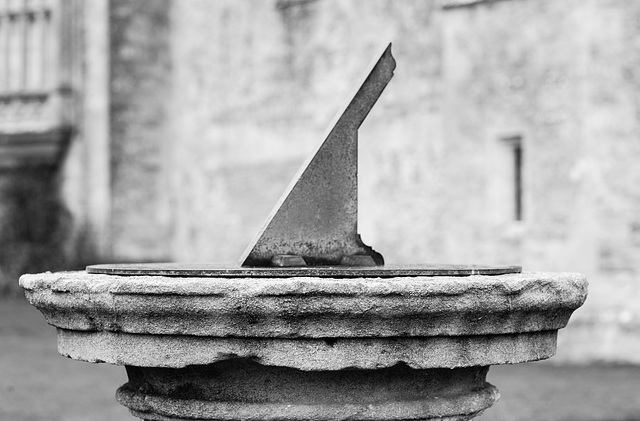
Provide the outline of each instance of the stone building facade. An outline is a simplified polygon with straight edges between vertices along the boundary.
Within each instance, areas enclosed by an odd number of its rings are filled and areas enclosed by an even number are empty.
[[[525,270],[574,271],[585,273],[591,282],[589,299],[560,337],[560,360],[582,362],[598,360],[640,363],[640,174],[640,90],[637,72],[640,5],[623,0],[481,0],[477,1],[369,0],[90,0],[50,0],[51,16],[64,17],[53,52],[66,76],[57,82],[59,127],[67,129],[68,139],[45,144],[62,148],[44,167],[36,160],[1,170],[0,183],[3,205],[16,208],[0,214],[4,244],[17,215],[49,229],[48,240],[30,239],[23,248],[43,247],[47,260],[28,255],[20,271],[55,269],[105,261],[236,261],[305,157],[321,139],[326,126],[379,46],[391,40],[398,65],[393,79],[360,130],[360,233],[390,264],[415,262],[521,264]],[[7,102],[1,94],[0,140],[28,130],[6,129]],[[7,267],[13,247],[2,247],[0,269]],[[1,188],[5,185],[19,192],[20,201]],[[0,29],[3,9],[20,1],[0,2]],[[15,284],[9,273],[1,285]],[[34,216],[24,212],[30,206],[38,210]]]
[[[74,13],[75,3],[63,9],[59,1],[37,0],[32,1],[4,0],[0,2],[0,243],[0,295],[17,292],[15,281],[22,271],[65,267],[68,263],[66,246],[70,243],[71,216],[60,198],[61,173],[64,159],[73,134],[73,123],[77,118],[72,86],[76,82],[79,71],[79,61],[74,55],[79,37]]]

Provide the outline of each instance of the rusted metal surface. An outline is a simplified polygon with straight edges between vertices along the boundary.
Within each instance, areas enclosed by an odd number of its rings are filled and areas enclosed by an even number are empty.
[[[356,261],[380,265],[384,263],[382,255],[363,243],[357,231],[357,181],[358,129],[391,79],[396,65],[389,44],[374,60],[366,73],[363,81],[350,99],[336,115],[324,140],[300,170],[271,213],[265,225],[240,259],[243,266],[270,266],[274,255],[297,255],[302,257],[308,266],[323,265],[339,265],[345,256],[368,255],[372,259]]]
[[[311,277],[342,278],[386,278],[412,276],[459,276],[482,275],[497,275],[521,272],[521,267],[517,266],[446,265],[404,265],[400,266],[392,265],[363,267],[329,266],[303,267],[242,267],[231,265],[203,264],[155,263],[153,264],[116,264],[87,266],[87,272],[95,274],[105,274],[131,276],[140,275],[147,275],[187,277],[235,278],[248,277],[266,278]]]

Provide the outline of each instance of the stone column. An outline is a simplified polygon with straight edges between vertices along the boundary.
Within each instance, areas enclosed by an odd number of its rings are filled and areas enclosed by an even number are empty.
[[[61,354],[77,360],[125,365],[130,380],[118,390],[116,399],[142,420],[339,420],[471,420],[498,399],[497,389],[484,380],[491,364],[511,364],[548,358],[555,353],[557,330],[565,326],[572,312],[585,301],[587,282],[578,274],[528,273],[492,276],[367,278],[182,278],[155,276],[117,276],[72,272],[54,274],[24,275],[20,282],[30,300],[58,330],[58,349]]]

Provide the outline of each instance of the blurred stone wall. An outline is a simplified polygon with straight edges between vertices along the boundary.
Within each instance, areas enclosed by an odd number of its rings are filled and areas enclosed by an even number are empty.
[[[360,130],[359,229],[365,242],[383,254],[388,263],[455,263],[522,264],[525,270],[575,271],[585,273],[591,282],[590,297],[561,334],[558,361],[640,362],[640,201],[640,120],[639,81],[640,3],[611,0],[397,1],[389,0],[92,0],[83,4],[83,82],[77,86],[79,117],[76,137],[67,156],[62,186],[71,217],[70,263],[155,260],[234,262],[260,227],[299,166],[323,136],[326,127],[379,47],[391,41],[398,65],[394,77]],[[516,165],[515,144],[522,149],[522,161]]]
[[[69,144],[74,137],[75,107],[72,86],[77,82],[76,73],[79,63],[75,41],[80,39],[77,22],[77,0],[66,0],[63,7],[55,2],[33,2],[18,0],[9,2],[0,2],[0,296],[14,296],[23,295],[17,284],[19,275],[25,272],[65,269],[70,263],[69,246],[72,242],[72,215],[62,197],[61,186],[64,182],[61,169]]]
[[[436,2],[376,0],[358,1],[242,1],[205,1],[173,2],[174,121],[172,146],[174,191],[176,204],[174,254],[178,260],[235,261],[258,230],[299,166],[316,144],[322,140],[327,125],[347,97],[377,49],[393,40],[393,52],[399,64],[394,78],[363,125],[360,135],[360,228],[364,241],[382,252],[389,261],[404,262],[434,259],[428,251],[437,240],[428,234],[433,211],[430,204],[439,183],[431,181],[438,176],[431,159],[442,139],[438,131],[440,84],[439,34]]]
[[[391,39],[398,64],[395,76],[360,131],[360,230],[364,239],[393,263],[420,262],[522,264],[525,270],[575,271],[585,273],[591,281],[591,294],[586,306],[578,312],[570,328],[561,334],[559,361],[640,361],[640,278],[638,175],[638,110],[634,47],[638,34],[638,8],[626,2],[582,1],[413,2],[320,0],[263,2],[174,2],[173,17],[175,112],[172,174],[175,194],[174,257],[180,260],[234,261],[257,230],[298,166],[322,135],[326,126],[377,47]],[[513,142],[516,137],[521,144],[521,216],[516,219]],[[593,344],[594,334],[606,340]]]
[[[520,261],[526,270],[573,271],[585,273],[591,284],[587,304],[576,313],[569,328],[560,333],[559,357],[573,361],[640,361],[640,269],[639,215],[640,108],[638,79],[640,3],[619,1],[566,1],[505,1],[471,5],[452,2],[443,12],[443,81],[445,88],[443,115],[448,150],[459,157],[448,164],[451,194],[464,200],[445,199],[451,214],[441,223],[449,238],[449,256],[469,249],[468,258],[505,262]],[[509,145],[504,140],[517,135],[523,139],[523,221],[500,218],[510,198],[500,193],[507,172],[501,170]]]
[[[110,48],[109,133],[111,157],[109,163],[111,199],[111,256],[117,260],[170,260],[170,231],[168,146],[179,139],[171,138],[172,70],[170,18],[171,4],[169,0],[140,1],[120,0],[111,0],[109,13],[110,35]]]

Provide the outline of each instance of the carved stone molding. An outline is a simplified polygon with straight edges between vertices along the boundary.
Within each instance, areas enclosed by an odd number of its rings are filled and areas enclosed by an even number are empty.
[[[572,312],[586,300],[587,282],[582,275],[567,273],[522,273],[488,276],[453,276],[378,278],[211,278],[151,276],[124,276],[70,272],[23,275],[20,280],[28,299],[58,331],[58,352],[77,360],[126,365],[129,381],[117,391],[117,400],[142,420],[236,420],[241,419],[286,420],[395,420],[410,419],[462,421],[472,419],[498,400],[497,389],[485,381],[489,365],[510,364],[549,358],[555,353],[557,330],[566,325]]]

